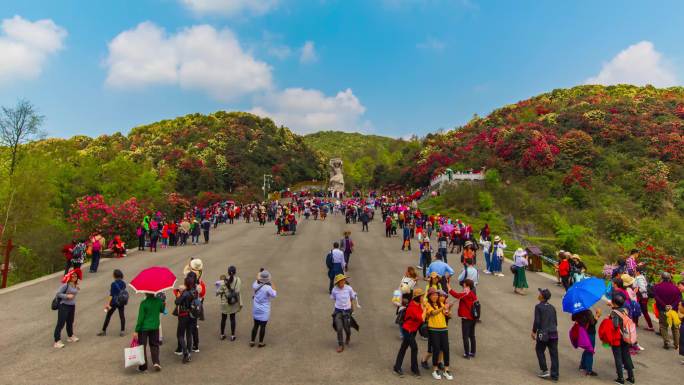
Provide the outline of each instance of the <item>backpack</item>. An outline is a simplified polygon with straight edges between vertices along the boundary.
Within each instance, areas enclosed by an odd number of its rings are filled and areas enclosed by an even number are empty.
[[[622,327],[620,331],[622,336],[622,340],[624,340],[627,344],[632,345],[637,342],[637,335],[636,326],[633,321],[628,315],[621,311],[612,311],[617,314],[621,318],[622,322]]]
[[[82,263],[86,256],[86,246],[85,244],[81,242],[76,245],[72,250],[72,260],[81,261],[81,264]]]
[[[605,344],[612,346],[619,346],[622,338],[618,330],[614,328],[611,318],[607,317],[600,323],[598,331],[598,335],[601,341]]]
[[[481,316],[481,305],[479,301],[480,300],[475,300],[471,308],[471,316],[472,316],[474,320],[479,320]]]
[[[326,259],[326,265],[329,271],[330,270],[333,268],[333,263],[332,250],[327,254]]]
[[[631,319],[635,319],[639,318],[642,314],[641,308],[638,302],[633,300],[627,303],[628,306],[627,306],[629,313]]]
[[[124,288],[119,293],[114,300],[114,303],[120,307],[122,307],[127,305],[129,300],[129,295],[128,291]]]
[[[192,298],[190,302],[189,313],[191,318],[200,318],[203,312],[203,305],[201,300],[196,289],[194,289],[190,292],[192,293]]]
[[[229,286],[227,279],[226,282],[226,286],[228,290],[224,294],[225,297],[229,305],[233,305],[237,303],[239,299],[239,295],[234,289]]]

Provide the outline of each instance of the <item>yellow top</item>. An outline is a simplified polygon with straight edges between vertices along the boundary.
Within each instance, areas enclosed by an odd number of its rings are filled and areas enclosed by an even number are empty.
[[[429,329],[446,329],[447,327],[446,318],[444,312],[444,307],[434,307],[428,302],[425,307],[427,311],[426,316],[427,323]]]

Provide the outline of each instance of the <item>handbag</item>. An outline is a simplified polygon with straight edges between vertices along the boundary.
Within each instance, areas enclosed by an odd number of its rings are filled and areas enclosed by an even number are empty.
[[[125,368],[144,365],[146,361],[145,362],[144,346],[138,344],[137,339],[133,339],[129,348],[125,348],[124,352]]]
[[[421,337],[427,338],[428,336],[428,329],[427,322],[425,322],[421,324],[418,330],[419,333]]]
[[[56,294],[52,301],[51,306],[51,308],[54,312],[54,310],[58,310],[59,306],[61,303],[62,299],[57,295]],[[66,293],[68,289],[68,284],[67,284],[63,293],[61,294],[66,294]]]

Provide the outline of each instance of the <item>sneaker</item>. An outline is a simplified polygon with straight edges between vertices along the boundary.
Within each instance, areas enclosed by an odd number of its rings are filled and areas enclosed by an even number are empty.
[[[344,347],[345,346],[341,345],[339,346],[338,346],[336,350],[338,354],[339,353],[342,353],[344,351]]]
[[[422,266],[416,265],[416,268],[420,270],[424,269],[423,268]]]
[[[153,366],[154,370],[158,372],[161,371],[162,368],[161,368],[160,364],[154,364]]]
[[[182,361],[183,364],[189,363],[191,360],[191,359],[190,355],[184,355]]]
[[[125,331],[120,331],[119,336],[121,337],[125,336]]]
[[[403,378],[404,374],[402,370],[401,369],[393,368],[393,373],[397,375],[398,377]]]
[[[588,376],[595,377],[599,375],[597,373],[593,371],[590,371],[585,374]]]
[[[470,353],[469,355],[471,359],[474,359],[475,357],[475,353]]]
[[[447,380],[453,380],[453,377],[449,371],[444,371],[442,375],[443,375],[443,377]]]
[[[75,336],[72,336],[68,338],[67,341],[71,343],[74,343],[79,341],[79,338]]]
[[[646,349],[637,343],[635,346],[639,351],[643,351]]]
[[[182,355],[183,355],[183,353],[181,349],[178,349],[174,351],[174,354],[179,356]]]
[[[64,348],[65,344],[60,341],[56,341],[58,342],[54,342],[53,347],[57,349],[59,349]]]
[[[226,338],[226,336],[222,334],[221,336],[220,334],[220,340],[225,340]]]
[[[624,383],[625,383],[623,379],[616,379],[615,378],[614,383],[620,385],[624,385]]]
[[[463,354],[463,358],[466,359],[470,359],[470,355],[466,353],[467,354]]]
[[[254,347],[255,346],[255,342],[253,341],[252,340],[249,344],[250,347]]]
[[[442,378],[442,377],[437,370],[436,370],[432,372],[432,377],[436,380],[441,380]]]
[[[635,380],[632,376],[632,378],[627,378],[627,380],[626,381],[631,384],[635,384]]]
[[[421,377],[421,375],[420,371],[411,371],[411,375],[414,377]],[[684,361],[683,362],[684,364]]]
[[[493,274],[488,270],[484,270],[483,273],[488,275]]]
[[[99,331],[101,332],[97,333],[97,336],[106,336],[106,332],[104,331]]]
[[[195,353],[199,353],[200,351],[198,347],[194,348],[192,348],[192,352]]]
[[[430,368],[430,367],[427,362],[428,361],[422,361],[421,363],[421,367],[426,370],[429,370]]]
[[[236,337],[235,336],[231,336],[230,339],[231,341],[235,341],[236,339]]]
[[[550,373],[547,369],[547,371],[542,371],[538,372],[537,376],[540,378],[548,378],[550,377]]]
[[[263,348],[267,345],[264,343],[259,343],[257,347],[259,348]]]

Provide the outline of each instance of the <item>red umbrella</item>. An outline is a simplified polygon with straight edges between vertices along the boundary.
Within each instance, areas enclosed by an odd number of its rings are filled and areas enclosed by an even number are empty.
[[[155,266],[146,269],[140,272],[129,284],[138,293],[147,293],[156,294],[165,290],[171,289],[174,287],[176,280],[176,276],[166,267]]]

